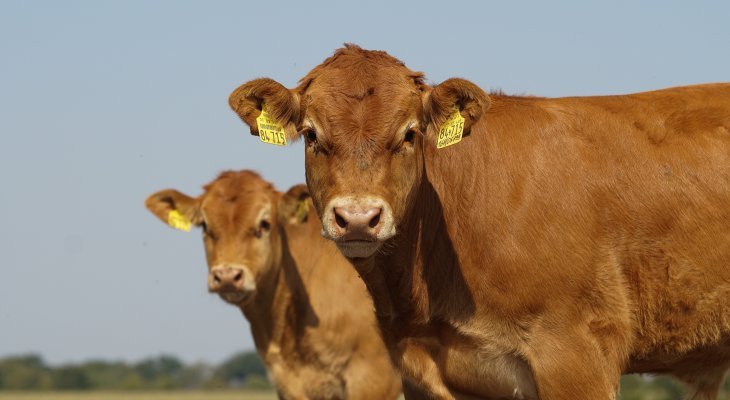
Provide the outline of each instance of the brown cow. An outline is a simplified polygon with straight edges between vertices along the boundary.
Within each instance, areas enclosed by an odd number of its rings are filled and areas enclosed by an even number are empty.
[[[467,80],[453,78],[431,88],[423,83],[423,77],[384,52],[348,45],[311,71],[292,91],[267,78],[248,82],[233,92],[229,104],[257,134],[256,118],[263,103],[289,136],[304,135],[307,182],[325,232],[355,264],[373,297],[385,342],[405,378],[422,386],[433,398],[450,399],[463,394],[482,397],[544,399],[614,399],[622,371],[671,373],[688,383],[696,399],[713,399],[730,363],[730,84],[709,84],[620,96],[547,99],[489,94]],[[464,136],[463,141],[438,150],[436,141],[456,141],[460,123]]]
[[[286,194],[279,193],[267,182],[251,171],[232,172],[228,171],[206,186],[201,196],[193,198],[174,190],[164,190],[151,195],[146,201],[147,208],[164,222],[170,222],[170,216],[189,222],[202,228],[209,270],[208,288],[229,303],[238,306],[250,323],[255,345],[273,378],[281,399],[395,399],[400,391],[400,379],[391,364],[387,351],[378,334],[372,303],[363,284],[350,265],[330,242],[320,237],[321,228],[304,185],[293,186]]]

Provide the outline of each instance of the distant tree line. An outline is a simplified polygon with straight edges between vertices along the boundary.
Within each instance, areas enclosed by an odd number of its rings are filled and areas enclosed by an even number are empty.
[[[48,366],[39,355],[24,355],[0,359],[0,390],[168,390],[195,389],[199,390],[240,388],[255,389],[270,389],[271,385],[267,379],[265,369],[256,352],[241,352],[231,357],[219,365],[213,366],[203,363],[185,364],[175,357],[164,355],[145,359],[136,363],[101,361],[90,361],[78,364],[68,364],[57,366]],[[635,375],[625,375],[621,381],[621,400],[681,400],[685,392],[683,385],[676,380],[663,376],[651,377]],[[724,384],[721,399],[730,399],[730,378]]]
[[[56,366],[48,366],[39,355],[27,355],[8,357],[0,360],[0,390],[162,390],[185,389],[217,389],[232,388],[271,389],[263,363],[255,352],[240,352],[217,366],[201,363],[185,364],[175,357],[164,355],[145,359],[136,363],[130,363],[115,361],[94,361]]]

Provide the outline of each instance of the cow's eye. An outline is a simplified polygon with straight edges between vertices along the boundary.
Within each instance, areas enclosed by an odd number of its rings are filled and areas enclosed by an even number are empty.
[[[260,221],[259,225],[254,231],[254,236],[257,238],[261,238],[265,232],[268,232],[271,228],[270,222],[269,221],[264,219]]]
[[[416,133],[417,132],[413,129],[409,129],[406,133],[404,137],[404,142],[407,143],[413,143],[415,139]]]
[[[324,154],[328,154],[328,150],[325,145],[323,145],[319,138],[317,131],[312,128],[306,127],[301,133],[304,138],[307,147],[312,150],[315,154],[319,154],[320,152]]]
[[[205,222],[202,222],[200,226],[201,226],[204,236],[209,238],[212,240],[217,240],[217,237],[213,232],[208,226]]]
[[[317,133],[314,129],[308,128],[304,133],[305,138],[307,146],[308,145],[312,145],[317,143]]]

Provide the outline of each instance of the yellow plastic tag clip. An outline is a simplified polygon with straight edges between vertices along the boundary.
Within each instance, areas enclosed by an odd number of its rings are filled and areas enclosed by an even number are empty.
[[[262,142],[280,146],[286,146],[286,135],[284,129],[266,110],[265,104],[262,104],[261,114],[256,119],[258,129],[259,137]]]
[[[300,201],[299,200],[296,212],[295,217],[297,221],[304,221],[308,213],[309,209],[308,203],[307,199],[304,199]]]
[[[173,228],[187,232],[191,231],[191,221],[177,210],[171,210],[168,215],[168,224]]]
[[[453,111],[449,118],[444,123],[440,128],[437,143],[437,148],[440,149],[461,142],[464,128],[464,119],[461,114],[458,106],[454,106]]]

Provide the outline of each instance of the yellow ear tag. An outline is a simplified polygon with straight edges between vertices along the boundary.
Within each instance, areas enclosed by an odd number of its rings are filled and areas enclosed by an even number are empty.
[[[295,215],[296,220],[299,221],[303,221],[307,215],[307,214],[309,210],[308,203],[306,199],[299,201]]]
[[[461,115],[458,106],[455,106],[451,115],[440,128],[437,143],[437,148],[440,149],[457,143],[462,140],[465,119]]]
[[[177,210],[171,210],[168,215],[168,224],[173,228],[187,232],[191,231],[191,221]]]
[[[262,104],[261,114],[256,119],[258,129],[259,137],[262,142],[280,146],[286,146],[286,135],[283,128],[266,110],[265,104]]]

